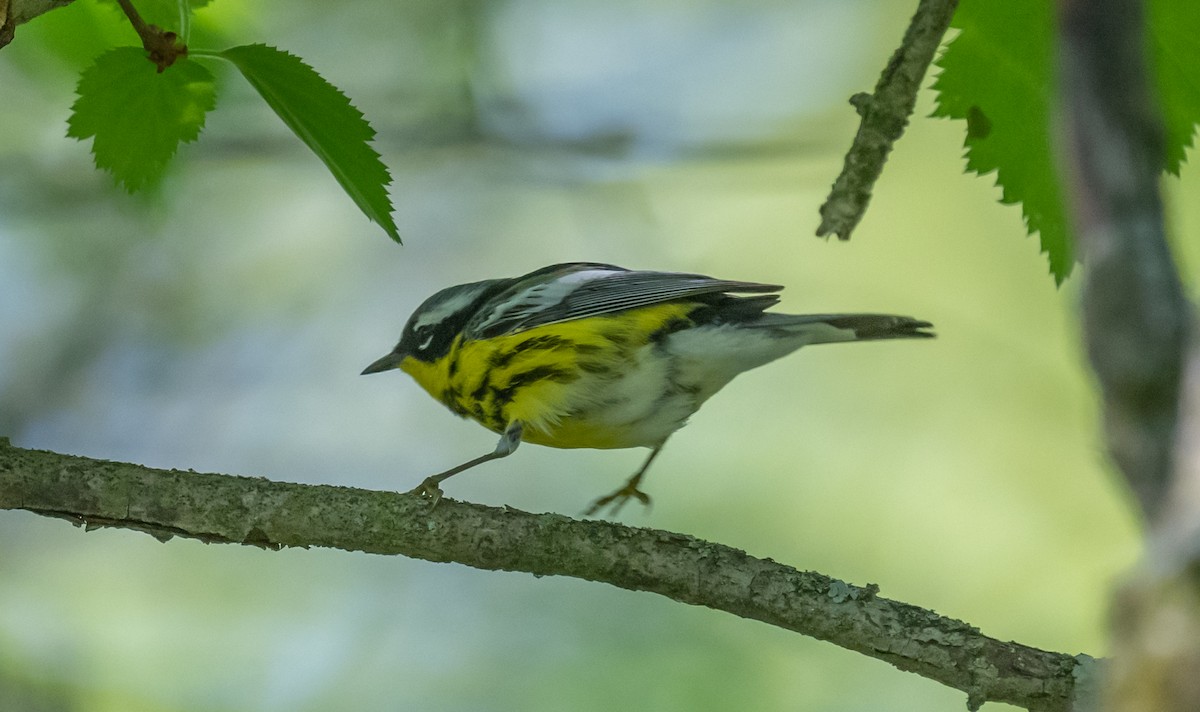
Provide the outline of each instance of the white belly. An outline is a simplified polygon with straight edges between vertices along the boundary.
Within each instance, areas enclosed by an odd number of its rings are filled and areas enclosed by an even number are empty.
[[[776,359],[798,348],[803,341],[773,337],[764,332],[736,331],[734,327],[703,327],[673,334],[663,342],[643,346],[617,373],[594,376],[581,401],[571,405],[550,436],[557,447],[595,447],[599,448],[656,447],[685,424],[704,402],[731,381],[737,374]]]

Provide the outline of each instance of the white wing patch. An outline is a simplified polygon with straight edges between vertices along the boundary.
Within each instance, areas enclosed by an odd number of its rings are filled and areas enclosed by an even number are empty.
[[[565,274],[550,281],[532,286],[515,293],[505,300],[489,304],[489,315],[474,328],[482,332],[502,320],[510,320],[519,321],[561,303],[567,296],[587,283],[625,273],[613,270],[588,269]]]
[[[553,266],[516,280],[514,285],[485,304],[467,326],[468,338],[482,338],[520,331],[538,326],[617,313],[624,311],[678,300],[703,297],[710,303],[720,303],[720,297],[705,297],[725,292],[772,293],[782,288],[776,285],[720,280],[693,274],[629,270],[597,263],[574,263]],[[775,301],[775,297],[763,297],[746,305],[748,309],[761,311]]]

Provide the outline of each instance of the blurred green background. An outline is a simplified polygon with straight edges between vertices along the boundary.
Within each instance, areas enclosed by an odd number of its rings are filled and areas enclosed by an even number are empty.
[[[381,132],[377,146],[396,177],[393,192],[403,248],[365,221],[323,168],[234,74],[225,73],[219,108],[155,196],[126,196],[90,167],[89,146],[63,138],[76,75],[100,50],[135,39],[109,6],[82,0],[21,27],[0,60],[0,431],[18,445],[167,467],[386,489],[408,489],[426,475],[493,448],[495,435],[452,416],[401,374],[356,375],[392,346],[407,315],[425,296],[449,284],[518,274],[554,261],[589,260],[785,284],[783,311],[892,311],[934,321],[938,341],[816,347],[737,379],[672,440],[647,479],[654,509],[626,508],[622,521],[696,535],[859,584],[879,583],[882,594],[968,621],[989,635],[1062,652],[1104,655],[1108,588],[1137,557],[1138,536],[1127,498],[1103,453],[1094,391],[1079,350],[1075,277],[1057,291],[1015,208],[999,206],[993,181],[962,176],[962,125],[928,119],[930,94],[889,162],[865,221],[849,244],[813,239],[819,207],[857,125],[848,95],[869,88],[901,35],[912,4],[871,0],[701,2],[401,2],[217,4],[198,13],[192,45],[212,48],[262,41],[299,54],[350,95]],[[0,711],[467,710],[963,710],[964,696],[885,664],[752,621],[595,584],[324,550],[272,552],[70,527],[29,513],[0,515]],[[574,515],[633,472],[644,451],[557,451],[531,446],[451,481],[450,497]],[[1169,186],[1170,220],[1180,236],[1200,230],[1194,179]]]

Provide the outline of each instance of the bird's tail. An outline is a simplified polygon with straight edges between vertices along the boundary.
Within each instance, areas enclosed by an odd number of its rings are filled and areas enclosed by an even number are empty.
[[[811,344],[903,338],[931,338],[935,335],[929,331],[933,325],[929,322],[903,316],[876,314],[843,314],[797,315],[766,313],[748,325],[799,336],[807,336],[805,343]]]

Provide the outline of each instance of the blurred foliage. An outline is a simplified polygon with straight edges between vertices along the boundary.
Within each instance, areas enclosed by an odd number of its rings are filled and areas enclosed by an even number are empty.
[[[189,15],[199,9],[209,5],[212,0],[135,0],[134,5],[142,19],[147,23],[169,31],[173,31],[182,36],[184,28],[190,19],[183,16],[186,11]],[[97,0],[102,4],[108,5],[116,13],[122,13],[117,0]]]
[[[965,145],[968,170],[982,176],[995,171],[1004,204],[1020,204],[1029,234],[1040,233],[1042,251],[1046,254],[1052,275],[1059,284],[1071,273],[1075,259],[1065,223],[1052,141],[1054,47],[1053,42],[1054,6],[1039,0],[1016,0],[1000,3],[983,0],[963,0],[951,25],[960,31],[936,62],[942,70],[934,83],[938,104],[933,115],[967,120]],[[1200,117],[1200,89],[1193,80],[1200,72],[1200,9],[1193,3],[1157,0],[1148,3],[1148,39],[1166,131],[1164,170],[1177,176]]]
[[[982,181],[961,181],[961,124],[915,120],[892,155],[856,239],[847,245],[810,239],[819,206],[857,124],[846,98],[874,82],[912,11],[908,4],[835,0],[665,3],[430,0],[263,4],[217,3],[196,13],[192,38],[199,47],[266,41],[306,58],[374,120],[406,246],[381,239],[245,82],[226,82],[200,142],[184,145],[156,195],[129,197],[91,169],[85,145],[64,138],[75,75],[109,47],[137,43],[128,23],[106,5],[82,0],[30,22],[0,55],[0,330],[0,430],[17,444],[161,466],[400,490],[495,443],[491,433],[452,416],[403,378],[358,379],[362,367],[393,344],[409,311],[438,288],[579,258],[785,284],[784,311],[898,311],[934,321],[940,338],[927,344],[823,346],[745,375],[711,401],[663,452],[648,482],[655,509],[625,512],[628,523],[686,532],[860,584],[879,583],[882,593],[971,622],[988,634],[1060,651],[1104,654],[1108,584],[1137,556],[1137,528],[1103,457],[1091,385],[1076,340],[1071,280],[1057,292],[1041,272],[1034,243],[1011,239],[1023,226]],[[20,513],[0,519],[0,675],[25,706],[109,711],[342,710],[825,710],[960,711],[963,696],[879,662],[757,623],[593,584],[319,550],[271,552],[76,528]],[[574,514],[630,474],[645,453],[523,449],[514,457],[456,483],[450,497]],[[1200,228],[1192,177],[1167,189],[1180,234]],[[1197,241],[1178,241],[1181,258],[1197,264]]]

